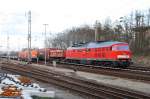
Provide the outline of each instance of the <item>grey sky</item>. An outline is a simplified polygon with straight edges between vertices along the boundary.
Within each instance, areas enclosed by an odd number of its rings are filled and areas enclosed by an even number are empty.
[[[48,34],[50,32],[55,33],[60,32],[73,26],[79,26],[83,24],[88,24],[92,25],[95,21],[95,20],[99,20],[101,21],[108,17],[109,17],[113,20],[119,19],[119,17],[124,16],[137,9],[140,10],[145,10],[149,8],[150,6],[150,1],[148,0],[0,0],[0,45],[5,46],[7,41],[6,38],[7,38],[6,34],[9,33],[10,37],[10,49],[13,50],[19,47],[21,48],[23,47],[27,47],[27,18],[25,15],[30,9],[32,13],[32,32],[33,38],[32,42],[34,47],[38,46],[42,47],[44,43],[38,40],[43,40],[42,33],[44,31],[44,27],[43,24],[45,23],[49,24],[49,25],[47,29]],[[0,48],[2,50],[6,49],[6,47],[2,47],[4,48]]]

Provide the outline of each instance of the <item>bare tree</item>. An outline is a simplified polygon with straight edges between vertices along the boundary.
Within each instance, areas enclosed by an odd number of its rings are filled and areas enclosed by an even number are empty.
[[[131,47],[134,52],[139,51],[144,51],[145,49],[149,49],[150,41],[148,34],[150,35],[150,26],[149,28],[150,22],[150,9],[149,9],[147,14],[144,13],[144,11],[140,11],[136,10],[135,12],[131,12],[131,14],[127,16],[122,17],[120,20],[120,22],[116,22],[117,24],[113,25],[110,19],[111,18],[106,18],[105,22],[102,24],[99,22],[95,23],[94,26],[96,25],[96,30],[98,34],[97,38],[99,39],[97,40],[111,40],[124,41],[129,43]],[[73,27],[62,32],[63,33],[58,33],[58,35],[54,38],[50,40],[49,38],[47,41],[47,46],[51,47],[49,43],[52,43],[52,47],[64,48],[64,49],[68,47],[73,44],[77,44],[77,43],[94,41],[95,37],[95,29],[92,27],[88,25],[84,25],[77,27]]]

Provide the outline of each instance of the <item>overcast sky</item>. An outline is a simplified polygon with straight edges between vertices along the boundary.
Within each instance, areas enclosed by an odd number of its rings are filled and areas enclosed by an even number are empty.
[[[7,34],[9,34],[10,40],[9,39],[10,50],[18,49],[17,50],[22,48],[23,47],[27,47],[27,18],[26,13],[30,10],[31,10],[32,16],[32,46],[35,47],[42,47],[43,45],[44,36],[42,36],[42,32],[44,32],[44,28],[43,24],[49,24],[47,28],[47,32],[57,33],[74,26],[79,26],[84,24],[88,24],[90,25],[94,24],[95,20],[99,20],[101,21],[108,17],[109,17],[113,20],[120,19],[118,18],[129,14],[133,11],[137,10],[145,10],[149,8],[150,8],[150,0],[0,0],[0,47],[1,45],[0,50],[5,50],[7,45]]]

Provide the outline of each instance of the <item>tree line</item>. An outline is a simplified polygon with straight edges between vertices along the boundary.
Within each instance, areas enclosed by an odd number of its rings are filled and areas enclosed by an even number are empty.
[[[58,33],[56,37],[52,39],[51,38],[47,38],[46,42],[45,40],[45,45],[48,47],[54,47],[58,48],[65,49],[70,46],[74,44],[83,43],[85,42],[105,40],[112,40],[123,41],[129,43],[131,49],[134,53],[138,53],[142,51],[142,52],[150,55],[150,9],[149,9],[145,11],[141,11],[137,10],[133,12],[132,12],[128,15],[120,18],[114,22],[109,18],[106,18],[103,24],[101,22],[97,20],[92,26],[88,25],[84,25],[77,27],[73,27],[70,29],[68,29],[60,33]],[[96,38],[95,36],[96,33]]]

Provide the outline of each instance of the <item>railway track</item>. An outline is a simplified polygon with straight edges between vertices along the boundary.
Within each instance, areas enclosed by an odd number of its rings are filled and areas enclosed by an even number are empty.
[[[94,68],[101,68],[114,69],[114,70],[119,69],[120,69],[124,70],[122,69],[126,70],[127,70],[127,69],[132,71],[133,70],[137,71],[135,70],[140,71],[144,71],[142,72],[146,71],[149,71],[150,73],[150,67],[146,66],[141,66],[134,64],[133,64],[130,66],[126,68],[124,68],[114,67],[116,68],[107,66],[91,65],[79,64],[74,63],[70,63],[60,62],[60,64],[68,64],[80,66],[84,66]],[[42,64],[42,63],[43,62],[39,63]]]
[[[66,67],[61,64],[69,65],[82,66],[88,67],[91,68],[98,68],[96,69],[100,68],[113,69],[117,70],[115,69],[121,69],[133,71],[147,72],[150,72],[150,65],[149,67],[147,66],[141,66],[138,64],[133,64],[130,66],[126,68],[116,68],[103,66],[89,65],[82,64],[70,63],[63,62],[59,62],[58,65],[60,67]],[[44,65],[46,63],[43,61],[37,61],[39,62],[34,62],[32,63]],[[52,64],[48,62],[47,63],[48,66],[52,66]],[[16,61],[17,63],[20,61]],[[13,62],[15,62],[14,60]]]
[[[133,65],[127,68],[130,69],[135,70],[146,71],[150,71],[150,65],[149,67],[147,66],[141,66],[137,65]]]
[[[134,66],[134,65],[130,67],[125,69],[121,68],[117,68],[107,67],[102,66],[88,65],[81,64],[67,63],[68,64],[64,63],[59,63],[58,62],[57,67],[70,69],[78,71],[90,72],[91,73],[100,74],[114,76],[123,78],[132,79],[138,80],[144,82],[148,82],[149,84],[150,80],[150,68],[148,67],[144,68],[146,67],[141,67],[137,68],[137,66]],[[50,63],[47,63],[47,66],[54,66]],[[44,64],[43,62],[39,62],[39,64],[43,65]]]
[[[118,77],[132,79],[139,80],[145,82],[149,82],[150,80],[150,69],[144,68],[140,67],[142,68],[140,69],[141,68],[135,69],[137,67],[132,67],[124,69],[122,68],[116,68],[108,67],[100,66],[88,65],[80,64],[76,64],[70,63],[72,64],[58,64],[57,67],[72,69],[77,71],[81,71],[93,73],[100,74],[109,75]],[[52,64],[48,64],[48,66],[52,66]]]
[[[88,96],[88,99],[101,99],[106,98],[117,99],[121,99],[125,98],[130,99],[149,99],[150,97],[150,95],[138,92],[131,90],[125,89],[118,87],[107,85],[99,83],[92,81],[87,80],[82,78],[70,76],[64,74],[59,72],[46,70],[27,65],[25,66],[21,66],[13,64],[4,64],[1,68],[5,70],[12,71],[10,72],[15,72],[19,74],[27,76],[38,79],[39,80],[54,84],[60,86],[74,91],[84,95]],[[92,98],[89,98],[90,97]]]

